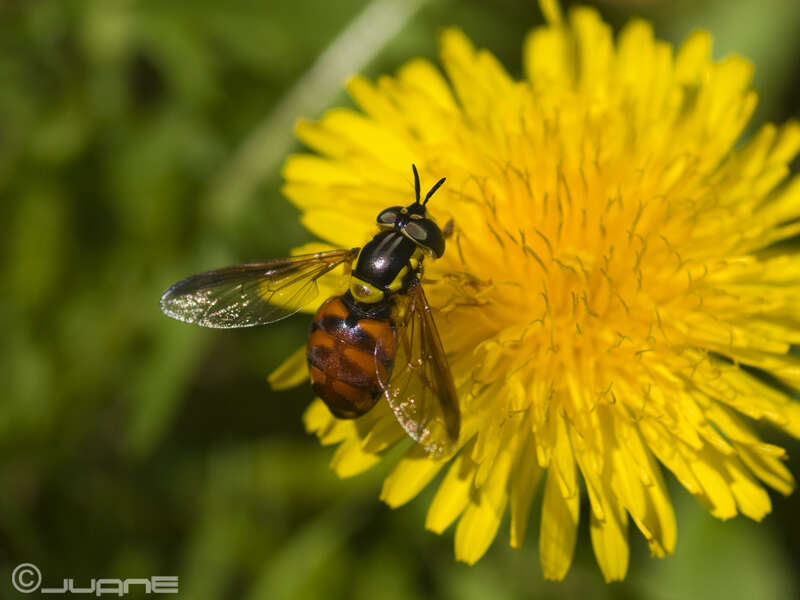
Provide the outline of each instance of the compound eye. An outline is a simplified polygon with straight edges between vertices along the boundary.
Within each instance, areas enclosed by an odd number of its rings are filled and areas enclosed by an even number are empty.
[[[399,215],[400,207],[391,207],[384,210],[378,215],[377,219],[377,223],[379,227],[388,228],[394,227]]]
[[[405,229],[406,233],[417,242],[423,243],[427,240],[428,236],[428,231],[422,226],[418,223],[414,221],[410,221],[410,222],[406,224]]]
[[[420,246],[432,252],[436,258],[440,257],[444,254],[445,242],[442,233],[438,226],[430,219],[423,218],[416,220],[412,220],[405,224],[404,229],[405,233]]]

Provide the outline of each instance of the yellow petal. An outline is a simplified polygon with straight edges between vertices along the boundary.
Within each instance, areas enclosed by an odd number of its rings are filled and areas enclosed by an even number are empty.
[[[344,212],[332,210],[316,210],[307,212],[301,219],[302,224],[311,232],[341,248],[350,248],[359,246],[367,241],[375,231],[374,223],[363,221],[354,221],[351,216]]]
[[[551,462],[551,469],[558,475],[563,497],[570,498],[578,496],[577,483],[577,479],[575,473],[575,461],[565,421],[560,415],[556,415],[551,418],[551,427],[555,432],[554,439],[555,439],[553,452]]]
[[[689,466],[688,462],[680,452],[681,443],[668,433],[661,424],[650,420],[640,422],[639,428],[647,442],[650,449],[656,456],[678,479],[683,487],[693,494],[703,493],[700,484]]]
[[[559,0],[539,0],[540,9],[547,22],[552,25],[560,25],[563,20]]]
[[[305,428],[308,433],[317,433],[329,427],[334,418],[331,414],[327,407],[321,399],[315,398],[312,402],[306,409],[303,415],[303,421]]]
[[[309,433],[315,433],[318,437],[321,444],[328,445],[341,442],[355,435],[356,431],[353,421],[340,419],[334,417],[321,399],[315,399],[306,410],[303,416],[304,425]]]
[[[559,477],[551,467],[547,473],[541,517],[539,548],[541,565],[544,577],[551,580],[560,580],[564,578],[571,564],[575,546],[579,513],[579,498],[577,494],[564,498]]]
[[[496,536],[508,499],[507,488],[508,476],[515,448],[512,441],[511,447],[500,453],[496,461],[490,477],[476,492],[477,499],[470,502],[459,520],[455,536],[455,555],[457,560],[473,564],[482,557]]]
[[[359,474],[380,462],[380,455],[365,452],[357,439],[349,439],[338,447],[330,463],[330,467],[339,477],[344,478],[353,476]]]
[[[356,103],[368,114],[378,121],[389,124],[394,123],[403,124],[403,117],[384,94],[378,91],[375,86],[364,77],[356,76],[347,81],[347,91]]]
[[[386,449],[398,441],[404,439],[406,434],[395,418],[387,402],[379,401],[368,414],[370,421],[359,419],[357,426],[362,437],[362,447],[366,452],[377,453]]]
[[[450,86],[438,70],[428,60],[416,59],[408,62],[399,69],[398,76],[401,81],[415,86],[423,90],[441,107],[447,110],[453,110],[458,107],[451,93]]]
[[[617,443],[612,414],[609,410],[599,410],[598,431],[602,437],[606,453],[617,460],[605,461],[593,460],[595,451],[589,447],[578,450],[578,445],[573,431],[573,446],[576,447],[575,457],[586,484],[591,506],[590,532],[593,546],[598,563],[607,582],[623,579],[627,570],[629,551],[627,540],[628,522],[626,512],[622,502],[627,499],[634,507],[643,505],[643,499],[632,501],[638,488],[634,484],[634,480],[615,449]]]
[[[618,419],[617,424],[617,438],[621,443],[617,457],[619,461],[617,469],[627,474],[627,482],[635,491],[633,497],[643,498],[643,502],[626,500],[625,505],[634,520],[647,539],[652,554],[661,557],[672,552],[676,544],[677,531],[674,511],[659,466],[646,446],[639,431]]]
[[[350,150],[346,140],[339,139],[335,134],[316,123],[305,120],[299,120],[295,126],[295,133],[300,140],[307,146],[322,153],[335,158],[341,158],[347,155]]]
[[[330,159],[308,154],[295,154],[288,157],[283,167],[282,173],[285,180],[309,182],[322,185],[351,185],[360,183],[359,178],[355,176],[351,169],[345,167],[343,163]]]
[[[474,475],[475,466],[470,457],[471,444],[468,444],[458,455],[453,462],[439,487],[429,508],[426,518],[425,527],[430,530],[439,533],[443,532],[462,512],[468,503],[470,491]]]
[[[749,470],[754,474],[762,481],[774,489],[785,495],[789,495],[795,489],[795,480],[791,473],[788,469],[778,458],[760,453],[755,449],[742,444],[738,444],[734,443],[739,457]]]
[[[574,82],[575,70],[575,63],[574,46],[566,30],[540,27],[536,29],[526,37],[523,52],[526,75],[536,89],[562,90],[571,88]]]
[[[591,515],[590,528],[592,543],[597,560],[606,582],[623,580],[627,571],[629,556],[629,549],[627,537],[627,515],[621,505],[609,499],[604,512],[606,519],[598,520],[593,511]]]
[[[329,111],[324,115],[319,124],[326,132],[340,140],[348,142],[349,152],[362,152],[366,154],[373,148],[381,148],[379,161],[387,165],[410,165],[416,158],[403,140],[386,128],[367,118],[353,111],[345,109],[334,109]]]
[[[707,31],[695,30],[683,41],[678,50],[675,61],[676,71],[676,77],[679,81],[687,83],[694,83],[703,78],[709,68],[712,40],[711,36]]]
[[[767,493],[741,462],[734,457],[723,457],[724,462],[729,480],[729,485],[740,512],[752,519],[759,521],[771,511],[771,502]]]
[[[530,434],[526,442],[518,454],[518,458],[509,480],[510,510],[511,514],[510,533],[510,545],[515,548],[521,548],[525,537],[533,498],[535,494],[544,471],[538,464],[536,452],[536,439]]]
[[[470,40],[459,29],[445,29],[440,36],[441,54],[443,64],[451,81],[463,110],[470,115],[490,115],[497,110],[496,94],[512,94],[513,83],[499,62],[489,54],[476,52]]]
[[[575,33],[578,49],[578,90],[590,97],[604,97],[609,92],[608,87],[611,82],[610,75],[614,53],[611,29],[601,18],[596,10],[584,6],[570,10],[570,23]]]
[[[273,390],[282,390],[290,388],[300,384],[308,379],[308,369],[306,355],[306,346],[304,345],[297,350],[268,376],[268,381]]]
[[[432,480],[445,464],[444,462],[435,460],[430,457],[422,446],[415,444],[400,460],[385,480],[380,495],[381,500],[393,508],[400,506],[411,500]]]
[[[716,452],[709,448],[705,448],[702,452],[696,454],[690,462],[692,470],[702,487],[703,493],[696,496],[714,516],[723,520],[736,516],[737,512],[735,499],[726,479],[723,474],[723,465],[722,460]]]

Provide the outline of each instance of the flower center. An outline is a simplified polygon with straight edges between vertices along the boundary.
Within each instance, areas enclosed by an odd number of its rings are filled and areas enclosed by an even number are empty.
[[[570,167],[562,163],[542,165],[535,180],[523,170],[509,167],[473,185],[472,201],[482,208],[483,224],[463,232],[458,246],[481,280],[465,293],[465,281],[460,281],[452,300],[469,326],[469,334],[461,335],[463,350],[480,356],[468,377],[476,387],[504,383],[513,376],[528,390],[533,382],[547,382],[537,402],[561,401],[570,405],[570,411],[589,412],[599,403],[614,403],[621,388],[618,379],[641,382],[638,389],[625,391],[646,396],[654,367],[674,359],[677,347],[685,343],[685,336],[672,325],[675,320],[682,322],[705,301],[709,270],[693,247],[693,238],[710,212],[692,201],[697,183],[688,160],[681,163],[681,185],[675,184],[674,164],[654,165],[647,172],[617,160],[602,164],[584,161]],[[516,410],[536,400],[530,393],[512,407]],[[450,336],[448,348],[459,344],[458,336]],[[574,390],[586,390],[579,399]],[[470,302],[458,303],[471,294]],[[502,195],[502,202],[491,202]]]

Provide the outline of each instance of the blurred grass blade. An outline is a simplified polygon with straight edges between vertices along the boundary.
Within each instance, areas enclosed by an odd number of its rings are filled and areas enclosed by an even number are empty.
[[[427,0],[373,0],[350,23],[319,56],[312,65],[283,96],[274,108],[243,142],[213,183],[204,208],[210,222],[229,222],[243,213],[254,189],[265,176],[275,169],[292,144],[292,126],[300,115],[316,115],[324,109],[341,89],[344,78],[361,70],[406,24]]]

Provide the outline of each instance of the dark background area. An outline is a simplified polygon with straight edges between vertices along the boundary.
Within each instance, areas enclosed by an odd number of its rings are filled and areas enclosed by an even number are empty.
[[[574,565],[564,583],[543,582],[538,564],[536,517],[522,551],[508,549],[507,525],[485,557],[473,568],[453,561],[451,532],[439,537],[422,528],[433,485],[411,504],[393,511],[378,501],[380,483],[392,461],[350,480],[339,480],[326,468],[332,452],[302,431],[301,416],[312,395],[307,384],[289,392],[270,392],[265,376],[304,341],[309,318],[300,316],[260,330],[204,331],[170,321],[157,310],[160,292],[182,276],[225,264],[282,256],[311,237],[299,224],[296,211],[280,194],[280,167],[287,153],[301,150],[291,135],[295,117],[317,118],[327,106],[350,104],[341,89],[346,73],[387,74],[415,55],[436,59],[436,31],[456,24],[519,77],[523,38],[542,19],[535,1],[417,0],[409,3],[308,0],[290,2],[243,0],[0,0],[0,529],[0,597],[22,597],[10,586],[10,572],[19,562],[35,562],[53,587],[63,578],[180,576],[181,598],[533,598],[796,598],[800,592],[800,496],[772,496],[775,511],[759,525],[740,517],[726,524],[714,520],[669,476],[680,529],[675,557],[651,560],[641,535],[631,527],[632,562],[626,582],[606,586],[594,561],[586,524],[582,522]],[[617,31],[634,14],[653,20],[657,36],[676,44],[697,26],[715,35],[715,57],[735,51],[754,60],[760,104],[752,125],[800,117],[800,5],[790,0],[617,1],[593,2]],[[789,449],[793,473],[800,474],[800,443],[765,429],[764,437]],[[333,47],[343,50],[321,70],[313,65]],[[353,35],[354,21],[369,25]]]

